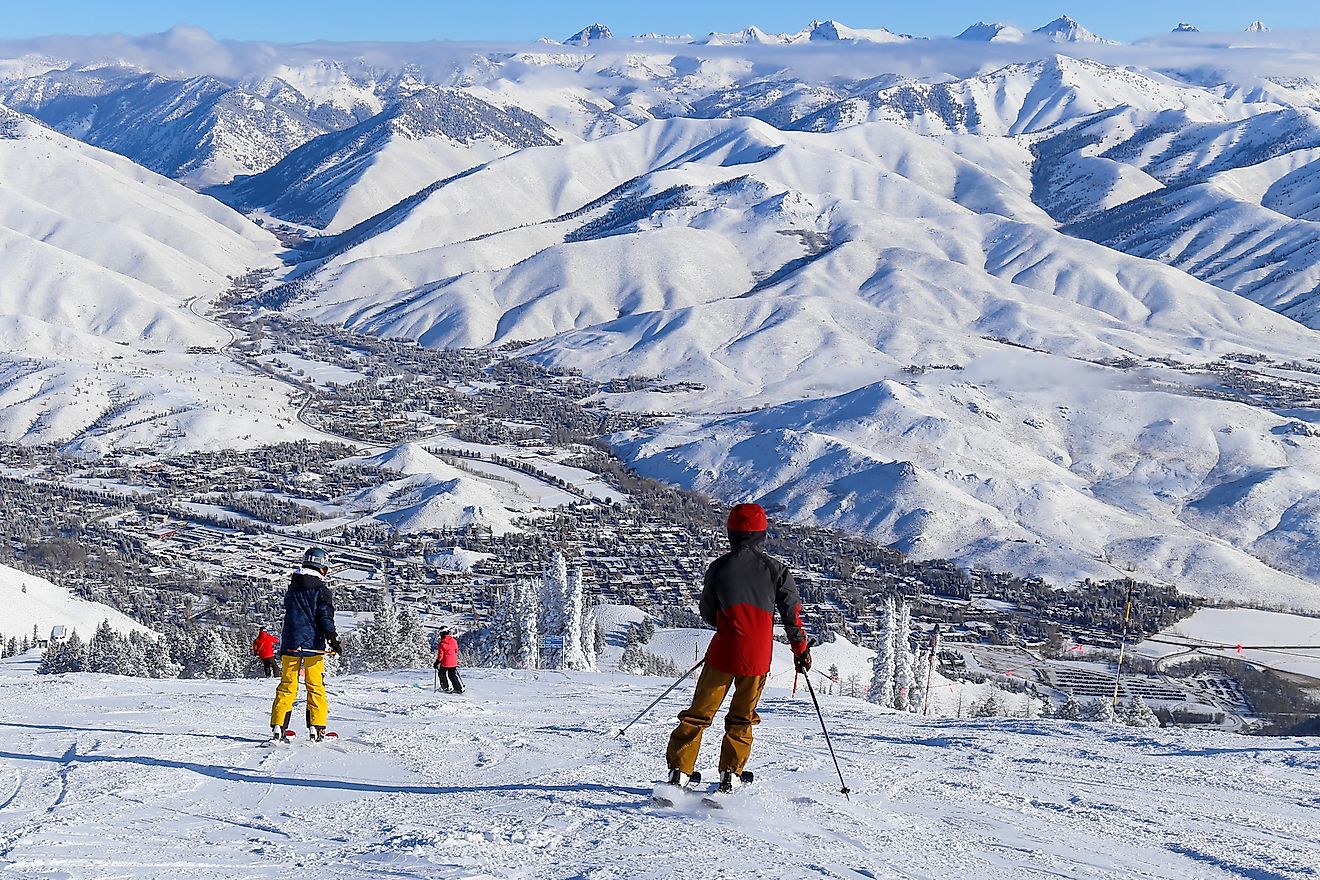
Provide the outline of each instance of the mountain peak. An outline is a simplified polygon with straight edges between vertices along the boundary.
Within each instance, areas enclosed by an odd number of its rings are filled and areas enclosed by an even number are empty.
[[[1091,32],[1067,15],[1063,15],[1032,32],[1055,42],[1104,43],[1109,43],[1113,42]]]
[[[811,21],[792,41],[796,42],[804,38],[808,41],[898,42],[911,39],[905,35],[896,34],[884,27],[859,29],[848,26],[832,19]]]
[[[1262,20],[1255,20],[1245,28],[1245,32],[1250,33],[1266,33],[1270,31],[1270,29]]]
[[[1187,22],[1179,22],[1172,32],[1175,33],[1192,33],[1199,32],[1199,28],[1192,24]]]
[[[969,41],[992,42],[1016,42],[1022,40],[1025,34],[1019,29],[1007,23],[978,21],[959,34],[956,39]]]
[[[569,45],[587,45],[593,41],[613,38],[613,34],[609,27],[601,23],[592,23],[563,42]]]

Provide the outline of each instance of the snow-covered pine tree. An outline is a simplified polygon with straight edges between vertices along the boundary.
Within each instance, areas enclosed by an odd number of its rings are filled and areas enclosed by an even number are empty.
[[[1083,717],[1083,707],[1070,693],[1064,703],[1059,706],[1053,717],[1059,720],[1072,721],[1080,721]]]
[[[927,677],[926,673],[929,662],[929,652],[927,648],[923,647],[916,652],[914,657],[913,678],[909,698],[909,711],[916,713],[921,713],[925,704],[926,696]]]
[[[1126,707],[1123,718],[1124,722],[1130,726],[1140,728],[1158,728],[1162,725],[1154,712],[1140,694],[1136,694]]]
[[[50,643],[46,649],[37,670],[40,674],[58,674],[83,671],[86,657],[86,648],[75,629],[65,641]]]
[[[515,661],[518,666],[525,669],[541,669],[540,640],[540,586],[535,581],[518,581],[516,594],[514,619],[517,625],[518,645]]]
[[[582,641],[585,599],[582,572],[580,567],[575,566],[567,571],[567,577],[564,615],[563,642],[563,649],[560,660],[560,669],[580,670],[589,668],[584,655]]]
[[[418,616],[409,608],[405,607],[399,613],[398,618],[399,628],[398,633],[395,668],[428,668],[433,660],[433,653],[424,628]]]
[[[539,609],[538,632],[543,637],[552,637],[562,640],[563,647],[547,647],[538,661],[546,668],[567,669],[564,656],[567,646],[565,635],[568,613],[569,576],[566,556],[560,551],[556,550],[549,564],[543,567],[541,586],[539,594]]]
[[[594,608],[588,607],[583,609],[580,627],[580,649],[583,660],[583,669],[594,670],[598,669],[597,631],[600,627],[595,615]]]
[[[1118,720],[1112,701],[1104,698],[1098,698],[1088,703],[1085,712],[1085,720],[1092,722],[1115,724]]]
[[[915,676],[914,667],[915,663],[911,647],[911,609],[906,599],[900,599],[897,606],[897,616],[894,642],[895,666],[894,707],[901,711],[911,711],[911,698]]]
[[[182,668],[171,659],[170,641],[167,636],[161,634],[155,642],[150,644],[146,653],[143,674],[147,677],[158,679],[176,678],[179,674]]]
[[[837,693],[841,686],[841,674],[837,664],[832,664],[829,669],[827,674],[831,680],[827,685],[827,694],[832,694]]]
[[[88,643],[87,648],[85,671],[103,674],[132,675],[128,646],[123,637],[112,628],[106,618],[97,628]]]
[[[240,677],[240,665],[236,657],[232,654],[229,646],[219,633],[212,629],[204,632],[197,642],[195,652],[191,663],[188,667],[188,677],[198,679],[232,679]]]
[[[894,686],[896,670],[895,643],[897,620],[895,605],[893,597],[886,597],[879,614],[879,629],[876,646],[876,655],[873,660],[871,681],[867,696],[869,701],[882,706],[894,706]]]
[[[968,711],[969,717],[977,718],[996,717],[1004,714],[1003,702],[999,698],[997,693],[993,689],[986,697],[971,704]]]
[[[126,640],[128,670],[127,674],[139,677],[149,677],[147,670],[147,659],[151,646],[151,639],[138,630],[131,630]]]
[[[21,648],[20,644],[17,638],[12,636],[6,641],[5,656],[9,657],[16,656],[26,650],[26,648]]]

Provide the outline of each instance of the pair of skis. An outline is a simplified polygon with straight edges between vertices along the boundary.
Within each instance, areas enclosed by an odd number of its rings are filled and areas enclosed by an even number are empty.
[[[297,738],[297,732],[291,729],[284,729],[278,735],[273,735],[260,744],[265,747],[272,748],[281,745],[290,744]],[[339,736],[337,732],[325,731],[319,738],[313,735],[307,737],[308,745],[322,742],[337,742]]]
[[[740,791],[753,783],[754,777],[751,771],[744,771],[741,775],[738,783],[731,791],[721,791],[718,784],[709,788],[702,786],[700,774],[695,772],[685,787],[666,782],[659,783],[653,790],[650,802],[655,806],[665,808],[674,808],[682,804],[696,804],[715,809],[724,809],[729,799],[736,796]]]

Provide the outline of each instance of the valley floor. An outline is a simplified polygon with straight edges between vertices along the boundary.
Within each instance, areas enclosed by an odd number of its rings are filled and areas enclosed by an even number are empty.
[[[1146,731],[1045,721],[920,719],[883,712],[859,700],[827,696],[824,705],[853,798],[843,798],[808,698],[769,688],[752,763],[761,777],[732,810],[666,810],[648,806],[677,699],[618,739],[610,732],[664,689],[661,679],[621,675],[469,670],[465,696],[434,695],[427,671],[332,679],[332,722],[342,742],[262,749],[272,681],[156,681],[86,675],[35,677],[30,660],[0,662],[0,875],[29,878],[590,878],[1226,878],[1312,878],[1320,868],[1320,745],[1315,740],[1250,738],[1182,731]],[[702,765],[713,762],[717,743],[707,740]]]

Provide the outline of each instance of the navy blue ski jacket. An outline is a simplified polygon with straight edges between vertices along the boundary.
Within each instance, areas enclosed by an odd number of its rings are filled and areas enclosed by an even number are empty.
[[[326,651],[328,637],[336,636],[333,597],[321,574],[313,569],[303,568],[291,575],[291,583],[285,598],[285,613],[281,641],[281,655],[286,656],[315,656]]]

